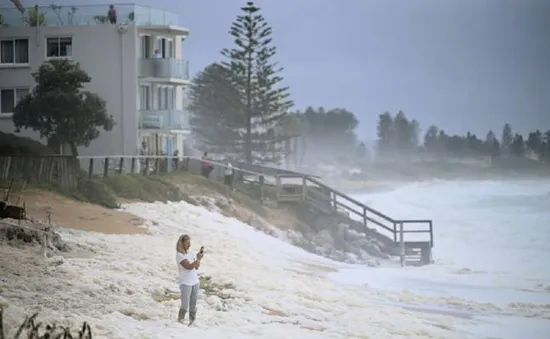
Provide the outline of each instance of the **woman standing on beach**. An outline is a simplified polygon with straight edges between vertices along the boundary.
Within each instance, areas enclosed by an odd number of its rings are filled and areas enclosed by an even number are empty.
[[[187,312],[189,312],[189,326],[194,322],[196,315],[196,307],[200,283],[197,271],[200,267],[200,263],[203,256],[203,246],[201,249],[196,255],[190,252],[191,239],[189,235],[185,234],[179,237],[176,247],[176,261],[178,266],[180,290],[181,292],[181,304],[178,315],[178,322],[183,322],[184,319]]]

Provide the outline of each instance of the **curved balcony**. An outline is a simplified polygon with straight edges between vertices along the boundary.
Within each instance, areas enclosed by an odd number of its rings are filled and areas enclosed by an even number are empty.
[[[172,110],[139,110],[139,129],[172,130],[184,130],[189,129],[189,121],[188,116],[184,110],[170,109]]]
[[[162,58],[160,59],[139,59],[139,66],[138,77],[147,79],[152,82],[187,83],[189,80],[189,69],[187,60],[168,58]]]

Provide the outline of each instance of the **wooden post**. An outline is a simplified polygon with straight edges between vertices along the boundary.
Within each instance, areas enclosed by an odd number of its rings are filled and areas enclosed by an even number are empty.
[[[90,158],[89,161],[88,178],[90,179],[92,178],[94,162],[94,158]]]
[[[131,172],[132,174],[135,173],[136,158],[134,157],[132,157],[131,162]]]
[[[148,156],[145,160],[145,168],[143,169],[143,173],[144,175],[148,175],[149,166],[149,162],[150,160]]]
[[[366,230],[367,228],[367,210],[365,206],[363,206],[363,224],[365,228]]]
[[[158,175],[160,174],[160,170],[161,158],[159,158],[157,157],[155,162],[156,168],[156,174]]]
[[[43,255],[44,259],[47,259],[47,246],[48,246],[47,242],[48,240],[47,231],[44,231],[43,238]]]
[[[281,177],[278,175],[276,175],[276,195],[277,203],[280,200],[281,190],[282,189],[281,184]]]
[[[430,241],[430,246],[432,247],[434,246],[433,233],[433,223],[431,219],[429,222]]]
[[[9,173],[10,175],[10,170],[12,159],[11,155],[10,157],[7,157],[7,160],[4,169],[4,178],[5,180],[9,180],[10,178]]]
[[[125,157],[120,157],[119,166],[118,173],[119,175],[123,174],[124,158]]]
[[[302,200],[305,201],[307,200],[308,193],[307,180],[306,176],[302,176]]]
[[[264,181],[265,179],[263,174],[259,176],[260,192],[260,198],[262,202],[264,199]]]
[[[108,173],[109,159],[110,158],[106,157],[104,162],[104,166],[103,177],[106,178],[108,177]]]
[[[400,243],[400,261],[401,267],[404,267],[406,263],[405,243],[404,241],[403,222],[401,222],[399,223]]]
[[[39,182],[40,183],[44,166],[44,157],[41,157],[40,160],[39,168],[38,173],[37,182]]]

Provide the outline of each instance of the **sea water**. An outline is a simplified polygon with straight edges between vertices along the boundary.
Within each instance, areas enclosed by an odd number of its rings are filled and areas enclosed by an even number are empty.
[[[384,267],[375,270],[359,267],[339,271],[331,276],[338,282],[350,284],[366,284],[372,288],[406,292],[415,296],[409,300],[395,303],[420,312],[444,312],[472,320],[466,331],[475,337],[484,338],[550,338],[550,268],[547,261],[550,256],[550,181],[536,180],[512,182],[480,181],[431,182],[412,184],[386,192],[370,194],[355,194],[355,198],[395,219],[433,219],[435,244],[433,249],[434,265],[417,268]]]

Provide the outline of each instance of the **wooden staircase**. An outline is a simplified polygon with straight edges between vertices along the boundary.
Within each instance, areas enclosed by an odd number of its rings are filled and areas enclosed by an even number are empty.
[[[370,237],[374,238],[383,245],[383,251],[395,256],[400,256],[401,265],[418,266],[432,263],[432,249],[434,245],[433,234],[433,220],[404,220],[394,219],[377,210],[373,209],[345,194],[326,185],[319,180],[308,176],[304,176],[298,179],[293,175],[288,175],[278,175],[276,179],[276,190],[277,202],[282,203],[305,202],[312,208],[319,212],[335,218],[339,222],[347,225],[358,232],[365,233]],[[292,182],[283,183],[283,179],[293,179]]]

